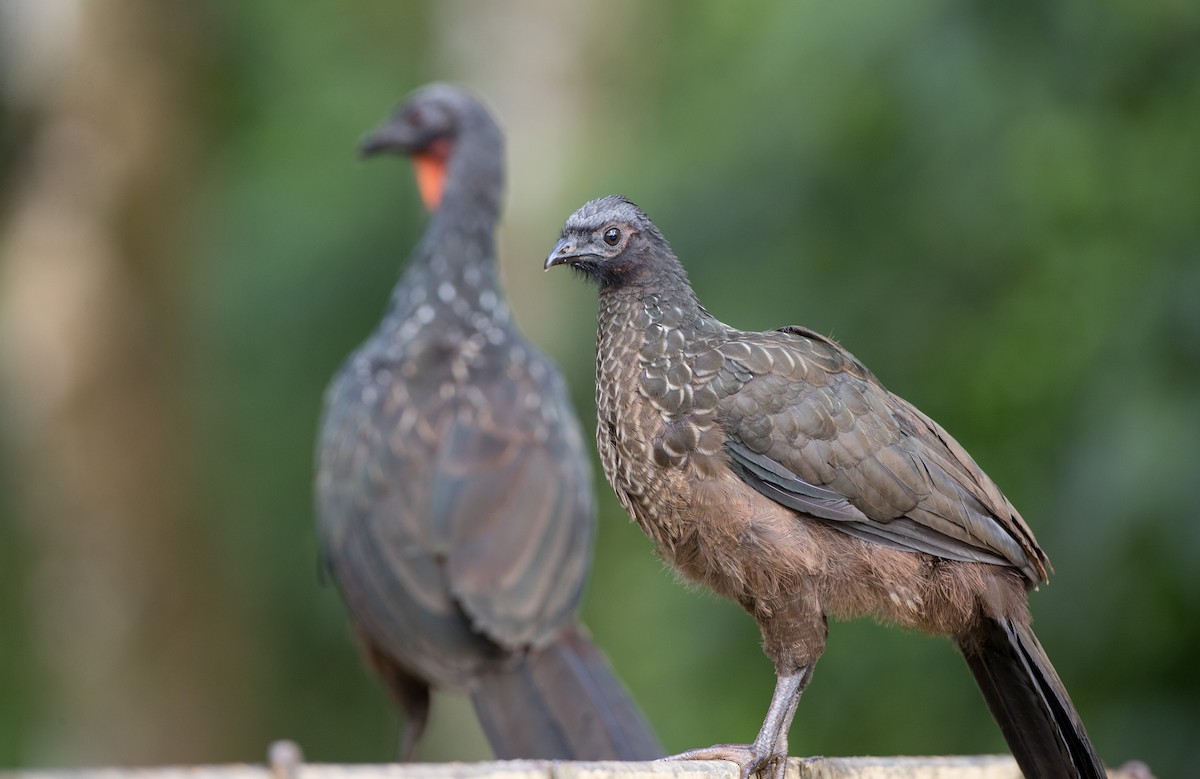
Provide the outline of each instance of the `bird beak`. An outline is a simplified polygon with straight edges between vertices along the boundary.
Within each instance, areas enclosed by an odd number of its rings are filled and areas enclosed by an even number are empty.
[[[369,136],[362,141],[359,147],[359,155],[363,158],[369,158],[386,150],[391,145],[382,137],[382,133],[376,133]]]
[[[360,144],[359,151],[361,157],[366,158],[385,152],[396,152],[404,154],[410,153],[411,139],[398,132],[391,124],[386,124],[365,138]]]
[[[544,270],[548,270],[551,268],[559,265],[568,264],[580,257],[576,252],[576,243],[574,239],[564,237],[557,243],[548,256],[544,264]]]

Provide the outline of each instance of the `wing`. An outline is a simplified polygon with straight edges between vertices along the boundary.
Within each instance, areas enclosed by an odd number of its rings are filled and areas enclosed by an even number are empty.
[[[336,583],[356,629],[387,655],[431,683],[460,684],[483,662],[498,654],[496,645],[474,630],[453,595],[423,507],[429,502],[428,470],[447,408],[422,386],[393,380],[397,374],[387,362],[370,359],[369,352],[350,357],[328,391],[319,438],[316,491],[319,539],[324,565]]]
[[[318,515],[324,554],[356,623],[386,649],[434,679],[449,681],[499,651],[532,644],[570,616],[577,604],[587,570],[594,519],[590,478],[578,425],[568,405],[562,382],[547,361],[527,346],[509,341],[480,355],[467,381],[454,381],[445,355],[408,355],[401,363],[362,356],[351,359],[327,397],[318,461]]]
[[[887,391],[866,368],[835,342],[801,327],[770,333],[741,333],[712,349],[723,358],[711,384],[718,397],[717,416],[727,436],[726,449],[733,467],[748,484],[777,502],[829,522],[846,533],[895,548],[932,554],[943,558],[1018,567],[1034,584],[1044,580],[1048,563],[1020,515],[954,439],[912,405]],[[713,356],[697,355],[697,362],[715,363]]]
[[[440,451],[430,510],[447,534],[447,565],[451,590],[478,628],[507,646],[528,646],[568,619],[577,607],[590,563],[594,518],[593,492],[580,430],[560,377],[539,354],[524,364],[527,370],[479,388],[483,403],[472,403],[451,422]]]

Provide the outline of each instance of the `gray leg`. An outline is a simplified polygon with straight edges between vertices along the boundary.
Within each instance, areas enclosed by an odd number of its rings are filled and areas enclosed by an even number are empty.
[[[768,770],[770,779],[783,779],[786,769],[787,747],[787,735],[801,695],[811,674],[811,666],[805,666],[793,674],[779,675],[765,720],[753,744],[747,745],[726,744],[691,750],[663,759],[668,760],[724,760],[734,762],[740,766],[742,779],[748,779],[751,774],[765,775]]]

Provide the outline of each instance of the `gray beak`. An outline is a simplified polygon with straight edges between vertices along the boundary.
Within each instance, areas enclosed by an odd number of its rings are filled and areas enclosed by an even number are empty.
[[[410,154],[413,150],[413,140],[404,129],[389,123],[382,126],[368,136],[360,143],[359,150],[360,157],[366,158],[383,153],[389,153]]]
[[[580,256],[576,252],[576,240],[564,237],[557,243],[548,256],[544,264],[544,270],[548,270],[551,268],[559,265],[568,264],[575,260]]]

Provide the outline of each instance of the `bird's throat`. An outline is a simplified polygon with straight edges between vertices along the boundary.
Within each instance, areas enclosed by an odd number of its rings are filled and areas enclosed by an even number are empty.
[[[452,145],[448,140],[440,139],[413,157],[418,187],[425,207],[431,212],[436,211],[440,206],[445,185],[447,165]]]

